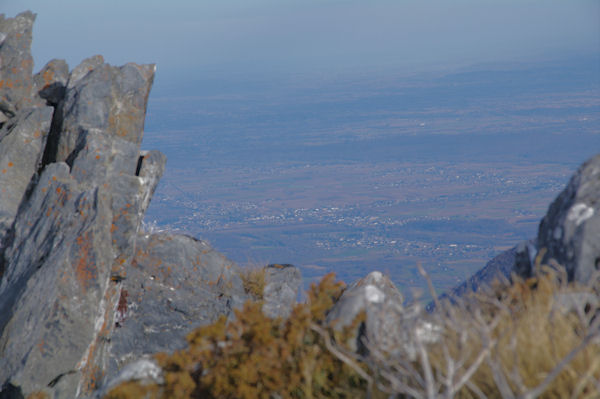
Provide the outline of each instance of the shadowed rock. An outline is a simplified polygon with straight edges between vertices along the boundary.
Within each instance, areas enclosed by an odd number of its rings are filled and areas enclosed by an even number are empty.
[[[52,60],[45,65],[33,78],[33,92],[38,94],[42,99],[46,100],[49,105],[56,106],[64,97],[69,75],[69,69],[67,63],[63,60]]]

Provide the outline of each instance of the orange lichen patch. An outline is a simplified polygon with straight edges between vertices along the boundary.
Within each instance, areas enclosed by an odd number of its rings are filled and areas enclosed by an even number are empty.
[[[38,138],[43,134],[38,130],[37,129],[34,133],[34,137],[37,138]]]
[[[4,174],[8,171],[6,169],[2,169],[2,173]]]
[[[112,222],[110,232],[112,233],[116,231],[118,229],[116,225],[113,223]]]
[[[89,232],[85,232],[84,234],[77,237],[76,242],[79,248],[78,259],[75,266],[76,278],[84,292],[90,287],[91,281],[97,279],[97,271],[95,263],[91,253],[92,247],[92,240]]]
[[[27,69],[31,64],[32,66],[33,61],[30,59],[29,59],[22,60],[21,65],[21,66],[23,69]]]
[[[127,208],[130,208],[131,206],[132,205],[128,203],[124,206]]]
[[[11,71],[13,74],[17,74],[18,70],[16,67],[13,67],[11,70]]]
[[[95,158],[95,159],[99,160],[100,159],[100,155],[96,155]]]
[[[62,190],[62,188],[61,187],[57,187],[56,190],[56,192],[60,194]]]
[[[9,161],[7,165],[8,165],[9,168],[14,166],[13,162],[11,162]]]
[[[37,346],[36,344],[38,350],[42,353],[42,355],[46,354],[48,351],[48,346],[45,342],[43,338],[38,342]]]
[[[52,180],[55,181],[57,180],[56,176],[52,176]]]
[[[46,70],[43,74],[42,76],[44,80],[45,84],[45,87],[49,85],[53,82],[54,76],[54,74],[52,70]]]
[[[17,39],[21,38],[22,36],[22,34],[20,33],[16,33],[15,36]]]

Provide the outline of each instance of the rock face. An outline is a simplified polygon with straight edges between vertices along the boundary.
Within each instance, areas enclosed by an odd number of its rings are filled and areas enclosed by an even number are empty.
[[[143,234],[139,231],[142,219],[165,167],[166,159],[159,151],[141,151],[146,104],[154,76],[154,66],[132,64],[116,67],[105,64],[101,56],[90,57],[70,72],[65,61],[52,60],[34,77],[30,46],[34,14],[27,12],[12,18],[0,17],[0,376],[0,397],[8,393],[25,396],[40,390],[55,398],[89,397],[130,362],[138,361],[146,354],[183,347],[186,332],[223,314],[227,315],[246,299],[237,267],[202,242],[185,236]]]
[[[115,329],[111,336],[111,355],[108,369],[110,375],[115,375],[124,365],[147,354],[152,354],[162,351],[172,351],[186,347],[185,335],[193,328],[214,322],[221,314],[230,314],[233,308],[241,306],[247,298],[244,291],[239,268],[204,242],[187,236],[166,234],[162,234],[141,234],[137,236],[135,257],[120,283],[121,289],[115,320]]]
[[[537,240],[537,248],[543,256],[541,264],[549,264],[552,259],[566,268],[568,279],[580,282],[588,282],[593,276],[597,276],[600,264],[600,153],[583,164],[570,180],[567,186],[550,206],[546,215],[540,223]]]

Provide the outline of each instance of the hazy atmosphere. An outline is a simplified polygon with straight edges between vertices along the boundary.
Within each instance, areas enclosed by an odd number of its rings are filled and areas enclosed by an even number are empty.
[[[518,0],[394,1],[390,0],[362,1],[342,0],[264,1],[209,1],[175,0],[167,2],[155,0],[92,1],[62,0],[51,2],[40,0],[2,0],[2,13],[12,15],[29,8],[38,14],[34,35],[33,51],[37,68],[52,58],[65,58],[70,65],[78,64],[93,49],[112,64],[131,62],[158,64],[157,84],[163,85],[165,80],[183,73],[191,77],[210,72],[252,73],[330,71],[345,71],[352,68],[400,69],[415,72],[421,69],[438,68],[443,69],[480,63],[536,61],[598,51],[600,44],[600,4],[593,0],[558,1],[552,0]]]
[[[158,149],[168,156],[167,168],[145,220],[155,228],[181,231],[209,241],[215,248],[241,264],[292,263],[300,267],[306,282],[332,270],[348,283],[374,269],[388,273],[401,288],[421,286],[414,265],[421,261],[430,271],[437,286],[445,290],[466,278],[503,250],[535,236],[540,218],[577,166],[600,149],[600,2],[595,0],[363,1],[84,1],[0,0],[0,11],[10,17],[28,8],[37,13],[33,45],[36,71],[52,58],[65,58],[71,68],[90,55],[101,54],[109,64],[157,63],[157,71],[148,106],[143,149]]]

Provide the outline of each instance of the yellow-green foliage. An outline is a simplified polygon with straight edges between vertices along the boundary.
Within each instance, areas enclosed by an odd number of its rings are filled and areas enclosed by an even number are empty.
[[[264,267],[252,267],[250,268],[244,269],[241,275],[245,291],[250,295],[256,300],[263,300],[263,292],[265,285],[265,279],[266,271]]]
[[[165,383],[163,387],[144,388],[150,397],[181,398],[234,398],[239,399],[274,398],[346,398],[363,397],[367,383],[356,371],[327,350],[324,339],[337,338],[341,343],[348,339],[347,333],[335,333],[324,325],[326,313],[341,294],[344,284],[334,281],[334,275],[328,275],[319,284],[312,287],[307,304],[297,304],[287,320],[279,318],[271,319],[263,315],[260,303],[247,302],[241,311],[236,311],[236,319],[228,323],[225,317],[220,318],[215,324],[195,330],[187,338],[190,348],[170,354],[157,354],[157,361],[165,371]],[[135,384],[120,385],[109,394],[109,398],[130,398],[140,394],[139,387]]]
[[[509,286],[496,287],[496,291],[476,295],[472,298],[473,302],[463,307],[453,305],[438,319],[443,326],[443,339],[427,349],[432,367],[441,382],[449,376],[449,359],[453,359],[455,380],[485,352],[480,365],[455,396],[460,398],[501,397],[501,388],[511,397],[568,398],[600,398],[600,337],[597,324],[593,322],[594,315],[600,310],[597,306],[588,309],[584,312],[567,311],[559,306],[556,300],[558,294],[593,292],[591,288],[579,287],[565,284],[552,272],[548,272],[540,277],[526,281],[518,281]]]

